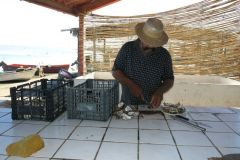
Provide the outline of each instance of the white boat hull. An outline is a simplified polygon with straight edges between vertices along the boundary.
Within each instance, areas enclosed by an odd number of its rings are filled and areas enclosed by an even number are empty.
[[[28,69],[30,70],[19,71],[21,72],[12,71],[0,73],[0,82],[15,81],[29,80],[30,79],[35,75],[36,69]]]

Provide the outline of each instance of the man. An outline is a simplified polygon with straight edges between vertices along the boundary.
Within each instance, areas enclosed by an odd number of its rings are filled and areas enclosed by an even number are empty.
[[[127,105],[149,104],[150,103],[153,108],[159,107],[163,99],[163,94],[167,92],[173,86],[174,82],[174,78],[172,66],[172,60],[170,54],[165,48],[161,47],[168,42],[168,38],[167,34],[163,31],[163,25],[161,21],[155,18],[150,18],[144,23],[140,23],[136,25],[135,29],[138,39],[134,41],[126,42],[121,48],[115,60],[114,65],[112,69],[112,74],[115,79],[119,81],[122,85],[122,95],[121,100]]]

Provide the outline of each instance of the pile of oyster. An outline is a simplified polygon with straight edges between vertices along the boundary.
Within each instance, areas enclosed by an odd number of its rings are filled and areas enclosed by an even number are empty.
[[[167,103],[163,103],[162,107],[161,105],[162,109],[162,112],[167,114],[174,115],[182,114],[187,110],[179,103],[175,104]]]
[[[143,115],[139,113],[138,107],[133,105],[126,105],[122,102],[120,102],[117,107],[116,111],[112,114],[118,119],[122,119],[126,120],[134,118],[137,118],[139,116],[143,117]],[[185,113],[186,109],[179,103],[175,104],[167,103],[163,103],[163,105],[161,105],[158,111],[165,113],[163,114],[174,115],[179,115]],[[156,109],[152,109],[148,107],[148,111],[153,111],[153,113],[157,111]]]
[[[120,102],[117,107],[116,111],[112,114],[115,115],[117,119],[121,119],[126,120],[134,118],[137,118],[139,115],[139,111],[138,111],[136,106],[130,105],[126,105],[122,102]]]

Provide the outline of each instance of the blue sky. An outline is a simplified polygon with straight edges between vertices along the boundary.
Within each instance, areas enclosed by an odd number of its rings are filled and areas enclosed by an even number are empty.
[[[78,18],[76,17],[39,6],[24,1],[16,0],[0,0],[0,17],[1,21],[0,34],[0,61],[4,60],[8,63],[60,63],[70,63],[76,58],[77,52],[77,39],[69,34],[69,32],[61,32],[61,29],[66,29],[74,27],[78,27]],[[199,2],[201,0],[170,0],[166,1],[152,0],[124,0],[98,10],[92,13],[107,15],[112,15],[127,16],[151,13],[155,13],[173,9],[190,4],[195,2]],[[39,57],[34,60],[34,56]],[[21,55],[21,59],[17,57]],[[56,56],[56,58],[52,57]],[[31,59],[27,58],[31,57]]]
[[[0,61],[3,60],[8,64],[13,63],[25,63],[32,64],[41,63],[46,64],[71,63],[75,58],[77,54],[77,38],[70,35],[69,32],[61,32],[61,29],[65,29],[74,27],[78,27],[78,18],[73,16],[52,10],[39,6],[24,1],[14,0],[0,0],[0,17],[1,21],[0,36]]]
[[[1,21],[0,40],[0,44],[15,44],[20,45],[43,46],[60,46],[64,44],[73,38],[68,34],[60,31],[62,29],[69,28],[78,26],[78,18],[42,7],[24,1],[14,0],[0,0],[0,17]]]

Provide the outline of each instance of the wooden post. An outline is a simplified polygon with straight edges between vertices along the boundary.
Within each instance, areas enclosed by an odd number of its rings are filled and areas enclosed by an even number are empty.
[[[78,72],[80,76],[84,74],[84,14],[80,14],[82,15],[79,15],[79,27],[78,42],[78,61],[80,64],[78,70]]]
[[[94,64],[96,61],[96,41],[95,34],[97,33],[94,33],[93,38],[93,58]]]

